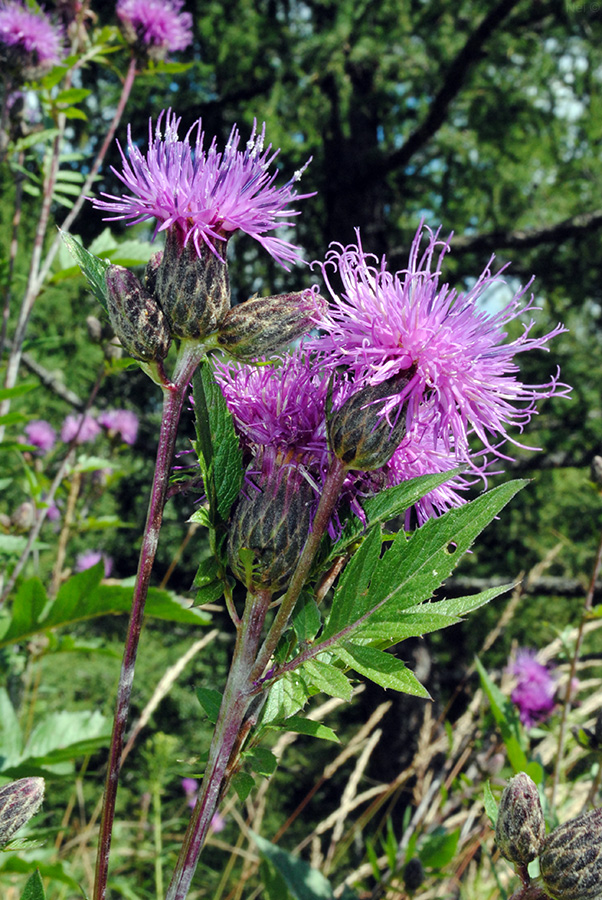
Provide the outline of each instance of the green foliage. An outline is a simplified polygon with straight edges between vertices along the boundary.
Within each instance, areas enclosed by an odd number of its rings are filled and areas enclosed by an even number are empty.
[[[21,900],[45,900],[46,896],[39,871],[36,871],[29,879],[21,896]]]

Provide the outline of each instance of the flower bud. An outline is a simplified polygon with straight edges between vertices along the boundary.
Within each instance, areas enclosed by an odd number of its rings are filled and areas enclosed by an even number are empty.
[[[304,291],[261,298],[254,297],[230,310],[226,315],[219,329],[218,342],[231,356],[244,361],[251,360],[261,356],[267,356],[285,347],[305,334],[313,327],[316,312],[326,308],[326,302],[321,296],[308,289]]]
[[[206,244],[202,244],[200,257],[192,241],[182,246],[180,236],[175,228],[167,232],[165,250],[156,274],[155,294],[166,314],[173,334],[178,337],[197,339],[215,331],[230,307],[230,291],[227,264],[214,253]],[[225,257],[226,245],[225,241],[216,248]]]
[[[133,273],[124,267],[112,265],[107,269],[106,280],[108,295],[108,309],[110,321],[116,334],[127,353],[134,357],[147,361],[162,359],[167,355],[171,341],[171,335],[165,315],[157,302],[145,289]]]
[[[377,469],[386,464],[403,438],[406,430],[406,424],[404,410],[398,407],[392,410],[390,414],[383,413],[383,402],[401,392],[408,382],[408,378],[401,373],[375,386],[369,386],[360,390],[347,399],[338,411],[331,416],[328,422],[328,436],[330,446],[336,456],[350,469],[369,471]]]
[[[545,890],[553,900],[602,900],[602,808],[598,808],[582,815],[554,829],[545,841],[540,857],[540,870]]]
[[[251,591],[266,590],[276,591],[285,589],[295,568],[310,530],[312,507],[315,501],[315,492],[295,465],[271,463],[267,465],[257,480],[258,486],[250,485],[248,481],[240,495],[232,517],[228,542],[228,556],[230,567],[236,576]],[[245,554],[240,551],[250,551],[249,558],[245,559]]]
[[[7,784],[0,788],[0,846],[6,844],[14,834],[40,809],[44,796],[44,779],[40,777],[26,777]]]
[[[545,838],[545,823],[537,786],[526,773],[518,773],[506,785],[501,798],[496,826],[495,839],[501,853],[510,862],[526,865],[538,856]]]

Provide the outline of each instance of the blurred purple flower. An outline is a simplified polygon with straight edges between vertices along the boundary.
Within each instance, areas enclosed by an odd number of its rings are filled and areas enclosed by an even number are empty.
[[[152,119],[149,123],[149,147],[145,155],[139,150],[128,128],[128,161],[121,147],[122,171],[112,170],[132,194],[121,196],[102,194],[105,200],[93,199],[95,208],[112,213],[106,220],[127,219],[133,224],[154,218],[157,222],[155,233],[168,229],[176,231],[181,246],[192,242],[199,256],[205,244],[219,257],[216,245],[228,240],[235,231],[240,230],[257,240],[284,268],[299,259],[299,248],[271,234],[275,229],[294,224],[282,219],[298,214],[288,206],[293,201],[306,198],[312,194],[299,194],[292,188],[304,170],[299,171],[281,187],[275,187],[278,170],[269,171],[279,151],[272,152],[270,144],[265,150],[265,124],[259,133],[255,124],[244,150],[239,150],[240,134],[237,127],[233,127],[224,151],[218,151],[215,138],[204,150],[205,137],[200,119],[192,125],[182,141],[178,135],[181,119],[169,110],[159,114],[153,137]]]
[[[194,808],[196,801],[199,784],[197,780],[193,778],[182,778],[181,785],[186,796],[187,804],[190,808]]]
[[[53,427],[45,420],[32,420],[25,427],[25,431],[28,443],[38,448],[41,453],[46,453],[53,449],[56,439],[56,433]]]
[[[213,815],[211,821],[211,827],[214,833],[219,833],[223,831],[226,826],[225,818],[217,811]]]
[[[82,444],[95,439],[101,430],[100,426],[92,416],[86,414],[80,429],[81,415],[68,415],[65,419],[61,431],[61,438],[64,443],[69,443],[77,435],[76,444]]]
[[[103,411],[97,417],[97,422],[108,430],[116,435],[120,435],[123,442],[130,445],[134,444],[136,440],[138,431],[138,419],[135,413],[129,410],[123,409],[116,409]]]
[[[469,449],[469,435],[476,434],[489,454],[503,456],[498,447],[507,440],[517,443],[507,432],[509,426],[522,430],[536,412],[536,401],[554,395],[566,395],[571,388],[558,382],[558,372],[544,385],[523,384],[517,377],[518,367],[513,359],[517,353],[545,346],[551,338],[567,330],[561,324],[541,338],[529,337],[535,321],[527,323],[521,336],[505,344],[508,323],[535,308],[533,296],[525,302],[523,298],[529,286],[523,287],[501,311],[490,316],[476,304],[483,292],[501,279],[489,269],[494,257],[467,293],[460,294],[439,282],[441,264],[450,244],[421,224],[412,243],[408,269],[393,274],[386,270],[386,261],[364,252],[357,231],[358,245],[332,245],[321,268],[334,304],[318,324],[326,333],[318,345],[332,355],[332,367],[347,365],[355,374],[356,382],[376,385],[399,373],[407,373],[408,383],[382,413],[391,415],[405,404],[409,432],[419,415],[422,422],[430,420],[434,449],[474,466]],[[336,270],[345,289],[339,298],[330,281],[328,269]],[[429,239],[423,254],[420,246],[424,231]]]
[[[163,59],[168,53],[182,50],[189,46],[192,41],[192,15],[187,12],[181,12],[185,0],[118,0],[116,12],[122,24],[126,38],[131,44],[137,44],[146,50],[153,59]]]
[[[75,567],[75,571],[80,573],[92,567],[102,560],[104,564],[104,571],[105,577],[109,577],[111,573],[113,565],[113,560],[102,552],[93,550],[87,550],[77,556]]]
[[[538,662],[536,658],[536,651],[528,649],[518,649],[515,655],[514,661],[510,663],[509,670],[517,679],[516,685],[511,694],[511,700],[518,708],[521,721],[526,727],[531,727],[535,724],[544,720],[550,715],[555,705],[556,682],[545,665]]]
[[[22,70],[24,75],[31,77],[41,74],[60,62],[65,52],[61,30],[53,24],[43,11],[28,8],[15,0],[0,0],[0,63],[12,69]]]

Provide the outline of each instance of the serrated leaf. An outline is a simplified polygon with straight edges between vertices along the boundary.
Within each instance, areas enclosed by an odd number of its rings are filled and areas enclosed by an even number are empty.
[[[358,550],[352,557],[345,569],[334,597],[330,615],[321,637],[324,640],[339,632],[351,622],[356,621],[372,607],[372,601],[369,588],[381,555],[382,540],[380,524],[370,530]]]
[[[313,720],[296,715],[292,715],[281,723],[270,724],[270,727],[280,730],[302,734],[338,743],[339,739],[331,728]]]
[[[500,486],[459,508],[450,510],[438,519],[430,519],[408,539],[403,531],[398,534],[383,555],[375,563],[375,551],[369,547],[358,551],[360,558],[357,564],[358,576],[362,575],[361,590],[354,596],[352,579],[344,578],[334,596],[331,613],[324,630],[324,637],[316,647],[326,643],[331,644],[336,635],[347,638],[355,628],[375,616],[375,620],[393,621],[404,610],[418,605],[429,599],[454,569],[463,554],[486,526],[527,482],[515,481]],[[371,569],[372,577],[366,581]],[[369,535],[366,541],[375,539]],[[352,566],[355,556],[347,567]]]
[[[295,900],[334,900],[333,890],[327,879],[317,870],[312,868],[309,864],[251,831],[250,835],[256,844],[261,854],[273,865],[283,878],[290,893]]]
[[[242,484],[242,454],[231,416],[222,393],[214,378],[210,363],[205,360],[197,370],[193,379],[198,453],[200,465],[212,522],[214,527],[227,520],[230,510],[240,491]]]
[[[352,685],[342,671],[334,666],[321,660],[313,659],[303,664],[301,670],[306,676],[308,681],[324,693],[330,696],[339,698],[348,702],[351,700],[352,692]]]
[[[208,688],[196,687],[196,695],[209,720],[212,724],[216,724],[221,706],[222,700],[222,694],[217,690]]]
[[[297,671],[292,673],[287,673],[270,687],[267,700],[264,707],[262,717],[262,724],[271,726],[272,722],[280,723],[303,708],[311,693],[310,689],[301,673]]]
[[[398,485],[386,489],[380,492],[375,496],[368,499],[362,504],[369,525],[382,524],[402,514],[415,503],[435,488],[448,481],[464,469],[458,468],[444,473],[429,474],[405,481]],[[345,552],[349,546],[362,538],[365,532],[365,528],[357,517],[352,517],[347,523],[341,537],[333,547],[328,558],[328,562]]]
[[[106,311],[107,304],[106,272],[110,264],[89,253],[73,236],[66,232],[60,231],[61,237],[87,280],[94,295]]]
[[[343,662],[355,671],[385,688],[395,690],[413,695],[430,699],[430,694],[401,660],[391,654],[369,646],[355,645],[348,641],[340,643],[331,648]]]

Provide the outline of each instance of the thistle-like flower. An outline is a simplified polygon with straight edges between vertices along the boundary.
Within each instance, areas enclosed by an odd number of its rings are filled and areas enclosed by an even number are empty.
[[[18,75],[26,79],[39,77],[61,61],[64,55],[63,36],[59,27],[55,26],[42,10],[35,11],[16,0],[0,0],[0,68],[4,74]]]
[[[507,324],[523,313],[535,309],[533,297],[524,303],[526,285],[500,313],[489,315],[477,306],[477,299],[500,278],[491,274],[490,263],[467,294],[459,294],[440,282],[440,265],[450,244],[426,228],[429,243],[421,256],[420,244],[425,230],[421,225],[413,241],[407,270],[395,273],[387,271],[386,262],[364,252],[358,235],[358,245],[347,246],[333,245],[321,268],[333,301],[329,314],[318,324],[326,333],[319,343],[332,355],[334,365],[346,365],[355,372],[355,381],[376,385],[400,373],[408,373],[408,385],[391,400],[388,411],[405,406],[409,433],[416,416],[431,420],[435,449],[454,456],[457,462],[466,461],[473,466],[468,437],[475,433],[488,453],[501,457],[500,444],[513,439],[507,429],[514,427],[521,431],[535,413],[537,400],[557,394],[566,394],[570,388],[559,383],[557,372],[546,385],[526,385],[518,379],[515,355],[530,349],[545,348],[550,339],[566,330],[562,325],[540,338],[529,337],[535,321],[525,326],[522,336],[505,344]],[[330,268],[337,270],[345,290],[340,297],[330,282]]]
[[[157,222],[155,233],[166,230],[175,231],[181,248],[192,242],[198,256],[205,245],[221,260],[222,247],[235,231],[243,231],[255,239],[285,268],[300,258],[300,248],[273,234],[276,229],[292,225],[291,217],[298,214],[289,204],[312,195],[297,193],[294,187],[302,172],[298,172],[281,187],[276,187],[277,169],[270,171],[279,151],[272,151],[271,145],[265,146],[265,125],[258,131],[256,123],[244,150],[239,149],[241,135],[234,125],[224,151],[218,150],[215,138],[205,149],[206,140],[200,119],[191,126],[183,140],[178,136],[181,119],[169,110],[160,114],[153,134],[152,120],[149,124],[149,145],[146,155],[142,153],[128,132],[128,159],[121,148],[122,172],[113,170],[130,194],[122,196],[103,194],[106,199],[93,201],[95,207],[112,214],[108,219],[127,219],[131,224],[155,218]]]
[[[547,667],[536,660],[536,651],[527,649],[519,649],[516,653],[514,661],[510,665],[510,671],[517,677],[517,683],[511,694],[511,700],[518,708],[521,721],[527,728],[549,717],[555,705],[555,696],[557,684]]]
[[[168,53],[186,49],[192,41],[192,17],[190,13],[181,11],[185,0],[118,0],[116,11],[127,41],[135,47],[138,52],[146,55],[155,60],[164,59]]]

